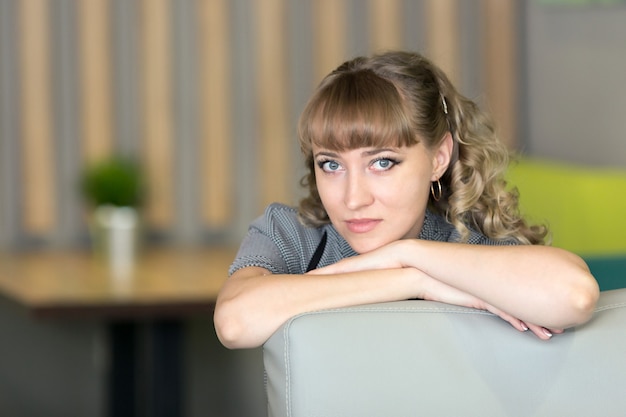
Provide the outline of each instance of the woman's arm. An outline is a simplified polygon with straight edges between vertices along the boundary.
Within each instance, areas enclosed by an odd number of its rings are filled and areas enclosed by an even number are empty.
[[[266,269],[251,267],[242,269],[234,273],[225,284],[218,297],[214,319],[216,330],[220,341],[229,348],[259,347],[288,319],[300,313],[327,308],[336,308],[362,304],[420,298],[488,310],[503,318],[520,331],[529,328],[540,338],[549,340],[550,334],[583,323],[590,318],[599,294],[598,286],[585,264],[579,257],[561,249],[543,246],[493,246],[446,243],[417,240],[400,240],[366,254],[346,259],[304,275],[272,275]]]
[[[482,308],[492,311],[514,324],[515,319],[519,319],[541,337],[542,328],[559,330],[581,324],[590,318],[599,295],[598,285],[585,264],[578,256],[559,248],[531,245],[504,246],[471,245],[417,240],[400,240],[364,255],[344,260],[315,272],[335,274],[349,271],[409,267],[421,270],[435,281],[422,280],[426,287],[421,289],[424,298],[457,304],[449,295],[448,288],[452,287],[477,298],[484,303]]]
[[[351,272],[341,274],[307,275],[272,275],[264,268],[248,267],[237,271],[227,280],[218,297],[214,317],[215,328],[219,339],[228,348],[246,348],[260,346],[288,319],[300,313],[327,308],[334,308],[378,302],[401,300],[418,297],[421,286],[420,281],[426,274],[413,268],[401,268],[384,272],[379,270]]]

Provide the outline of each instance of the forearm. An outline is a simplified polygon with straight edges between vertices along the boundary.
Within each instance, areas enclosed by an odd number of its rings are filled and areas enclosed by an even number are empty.
[[[575,255],[557,248],[542,246],[489,246],[445,243],[414,240],[403,244],[401,253],[402,263],[420,269],[428,275],[444,283],[474,296],[524,321],[549,328],[567,328],[584,322],[589,319],[598,296],[598,287],[583,261]]]
[[[260,268],[247,268],[232,276],[221,291],[217,301],[214,319],[216,330],[222,343],[229,348],[246,348],[260,346],[288,319],[303,312],[371,303],[400,300],[416,297],[421,271],[400,268],[387,271],[383,274],[379,271],[367,271],[334,275],[273,275]]]

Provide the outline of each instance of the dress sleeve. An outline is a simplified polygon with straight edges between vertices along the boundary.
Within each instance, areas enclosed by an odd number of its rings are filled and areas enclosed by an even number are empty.
[[[239,248],[238,252],[228,271],[229,276],[239,269],[252,266],[264,268],[268,270],[274,274],[287,273],[287,266],[276,245],[270,237],[257,228],[251,225]]]
[[[229,276],[239,269],[252,266],[265,268],[274,274],[300,274],[305,272],[306,266],[321,236],[321,232],[317,229],[305,227],[298,220],[295,209],[279,204],[272,204],[266,209],[264,214],[251,223],[247,233],[241,244],[238,252],[234,261],[229,269]]]

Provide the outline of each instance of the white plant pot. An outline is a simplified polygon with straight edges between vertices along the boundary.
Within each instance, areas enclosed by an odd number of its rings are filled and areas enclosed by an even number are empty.
[[[140,239],[140,221],[137,209],[130,207],[122,207],[110,205],[103,205],[95,208],[92,221],[92,236],[94,249],[97,255],[111,271],[115,277],[125,277],[130,275],[136,263],[139,251]]]

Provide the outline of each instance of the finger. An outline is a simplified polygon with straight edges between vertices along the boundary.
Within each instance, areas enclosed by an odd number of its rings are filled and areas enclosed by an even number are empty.
[[[548,340],[553,336],[553,332],[548,329],[544,328],[544,327],[531,324],[528,324],[529,329],[539,338],[543,340]]]
[[[521,332],[524,332],[528,330],[524,323],[516,319],[514,320],[510,320],[509,323],[517,330]]]
[[[492,307],[492,312],[497,315],[501,318],[509,323],[516,329],[521,332],[524,332],[528,330],[528,328],[526,324],[522,321],[511,315],[500,310],[498,310]]]
[[[502,319],[506,321],[513,326],[517,330],[522,332],[526,330],[522,322],[518,319],[505,313],[501,312],[497,313]]]

